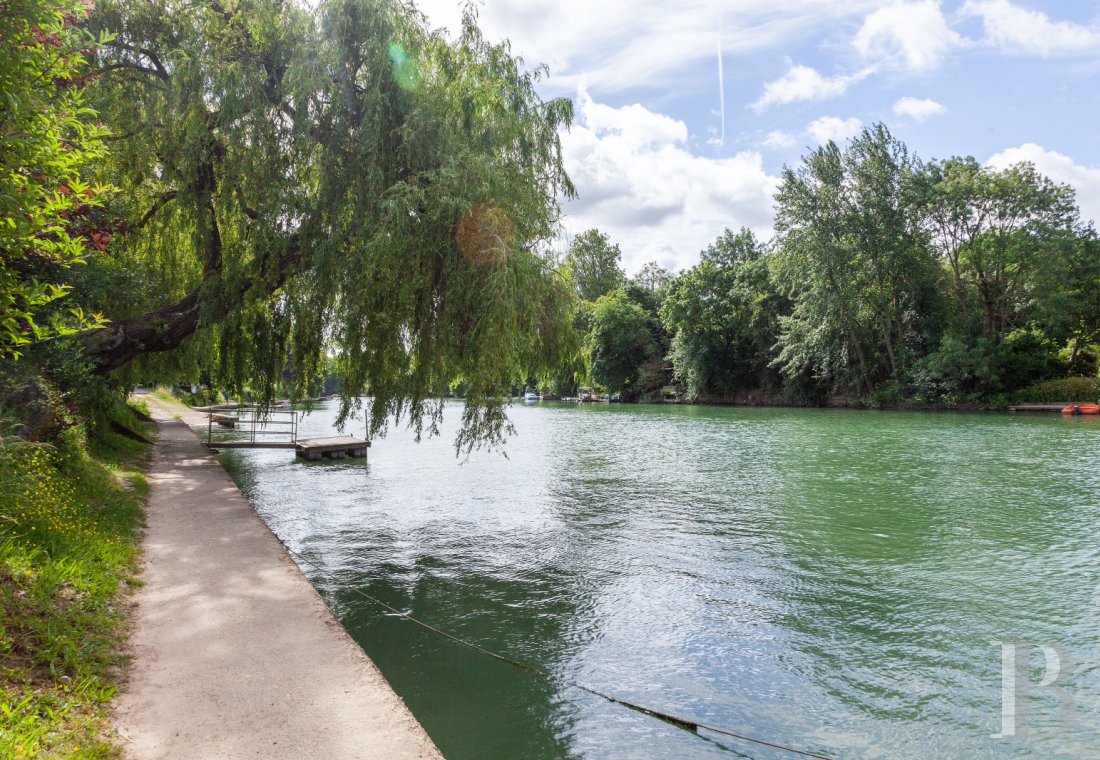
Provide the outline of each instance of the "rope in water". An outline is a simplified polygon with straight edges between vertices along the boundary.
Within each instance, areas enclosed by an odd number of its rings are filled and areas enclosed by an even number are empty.
[[[607,701],[664,721],[683,729],[696,733],[701,729],[750,743],[783,751],[799,756],[821,760],[832,760],[824,755],[745,735],[695,720],[644,706],[603,692],[575,681],[554,674],[532,665],[505,656],[459,637],[414,617],[408,612],[402,611],[352,585],[339,580],[296,551],[279,538],[280,542],[292,556],[309,566],[328,582],[357,594],[392,613],[442,637],[512,666],[528,671],[565,686],[576,688]]]

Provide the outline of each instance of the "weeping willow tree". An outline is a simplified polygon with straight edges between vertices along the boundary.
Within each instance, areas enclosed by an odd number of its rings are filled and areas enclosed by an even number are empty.
[[[145,377],[189,352],[203,354],[223,387],[249,387],[266,402],[286,375],[294,379],[297,394],[334,358],[343,380],[342,423],[366,394],[370,432],[383,432],[389,419],[408,419],[419,432],[435,430],[442,412],[441,391],[457,381],[465,384],[467,401],[458,446],[499,443],[508,428],[502,400],[517,378],[553,371],[570,345],[572,297],[569,284],[541,254],[559,222],[558,198],[574,194],[562,165],[558,134],[573,117],[568,100],[543,101],[534,90],[543,70],[529,70],[504,46],[484,40],[469,8],[456,40],[430,30],[413,5],[395,0],[330,0],[314,10],[287,0],[222,0],[153,3],[101,0],[89,22],[113,35],[95,54],[98,77],[88,97],[112,133],[102,175],[118,188],[111,209],[126,221],[126,235],[110,251],[119,267],[140,274],[141,296],[121,298],[107,328],[85,333],[82,341],[96,373]]]

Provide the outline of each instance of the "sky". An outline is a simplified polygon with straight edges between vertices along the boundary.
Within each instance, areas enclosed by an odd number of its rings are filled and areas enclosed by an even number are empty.
[[[1100,0],[582,0],[483,0],[478,9],[481,30],[493,41],[507,40],[529,66],[546,64],[550,74],[540,85],[541,96],[572,98],[577,116],[562,140],[566,166],[580,196],[565,205],[564,239],[595,226],[622,247],[624,267],[630,275],[652,260],[676,272],[697,263],[700,252],[727,228],[749,227],[765,241],[772,236],[773,198],[783,166],[796,166],[809,150],[832,138],[842,145],[863,127],[881,121],[922,160],[968,155],[996,167],[1029,160],[1049,178],[1075,186],[1084,221],[1100,218]],[[458,29],[462,3],[457,0],[415,0],[434,28]]]

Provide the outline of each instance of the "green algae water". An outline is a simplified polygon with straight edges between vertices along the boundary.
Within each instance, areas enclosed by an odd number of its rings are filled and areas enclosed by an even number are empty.
[[[324,572],[463,638],[550,672],[646,705],[798,748],[843,758],[1100,758],[1100,419],[1047,416],[645,406],[540,404],[511,410],[517,432],[502,455],[480,453],[461,463],[452,450],[453,429],[419,444],[401,430],[374,442],[368,462],[304,463],[284,451],[231,451],[221,457],[274,532]],[[448,758],[784,758],[792,755],[703,731],[695,734],[475,653],[384,611],[305,566],[304,570]],[[305,419],[300,435],[329,435],[335,410],[323,407]]]

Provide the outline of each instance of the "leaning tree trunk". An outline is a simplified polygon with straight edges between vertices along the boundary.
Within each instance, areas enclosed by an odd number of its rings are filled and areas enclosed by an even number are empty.
[[[143,353],[173,350],[198,329],[200,322],[200,311],[198,303],[198,292],[196,291],[173,303],[133,318],[113,323],[102,329],[84,332],[80,335],[87,357],[91,360],[94,374],[106,374],[118,369]]]
[[[87,357],[91,361],[93,374],[103,375],[119,369],[142,354],[169,351],[174,349],[201,328],[219,323],[248,300],[266,298],[277,292],[291,276],[299,271],[303,260],[300,235],[294,234],[290,238],[285,250],[270,269],[272,273],[256,282],[253,278],[243,278],[233,291],[224,293],[204,309],[200,300],[203,289],[215,285],[219,271],[208,271],[203,283],[189,294],[171,303],[134,317],[113,322],[104,328],[82,332],[78,336]]]

